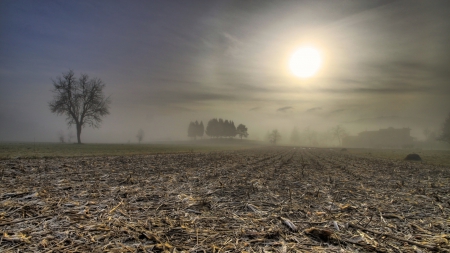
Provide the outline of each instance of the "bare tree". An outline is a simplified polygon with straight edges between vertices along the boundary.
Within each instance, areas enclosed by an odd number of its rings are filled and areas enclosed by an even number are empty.
[[[317,132],[313,130],[310,129],[310,127],[306,127],[308,128],[305,128],[304,133],[306,137],[307,141],[308,139],[309,146],[317,146],[318,142],[317,141]]]
[[[237,134],[238,134],[240,138],[241,140],[243,136],[244,137],[247,138],[249,134],[248,135],[248,130],[246,126],[242,124],[241,125],[240,123],[236,129]]]
[[[437,140],[443,141],[449,143],[450,143],[450,113],[449,113],[443,125],[442,126],[442,133],[438,136]]]
[[[342,140],[347,134],[348,136],[346,129],[339,125],[338,125],[330,130],[334,138],[338,139],[339,145],[340,147],[342,144]]]
[[[137,133],[136,137],[138,140],[139,144],[140,144],[144,137],[144,131],[141,129],[139,129],[138,134]]]
[[[428,148],[432,149],[436,141],[437,143],[438,137],[436,131],[433,130],[427,127],[423,130],[423,133],[426,138],[424,143],[427,147],[428,145]]]
[[[297,127],[294,126],[294,127],[291,133],[290,140],[292,144],[298,144],[300,141],[300,135],[298,130]]]
[[[61,131],[62,132],[58,132],[58,138],[60,143],[65,143],[65,137],[63,132]]]
[[[101,79],[97,78],[89,79],[89,75],[83,74],[76,80],[74,72],[71,70],[53,81],[53,89],[54,97],[53,101],[49,102],[49,106],[52,113],[56,113],[58,115],[65,115],[68,126],[75,125],[76,127],[78,144],[82,144],[80,137],[82,129],[85,125],[95,128],[99,128],[103,117],[109,114],[110,98],[104,96],[103,89],[105,86]]]
[[[270,142],[271,143],[275,145],[276,145],[277,141],[279,141],[281,139],[281,135],[279,133],[277,129],[273,129],[271,133],[269,133],[268,138]]]
[[[423,130],[423,134],[425,135],[426,139],[426,141],[435,141],[437,140],[437,136],[436,131],[433,130],[427,127]]]
[[[72,131],[68,133],[67,137],[68,143],[72,143],[72,139],[74,138],[74,135]]]
[[[333,138],[332,133],[329,131],[325,131],[323,132],[319,132],[318,135],[318,141],[321,147],[322,146],[328,146],[332,144]]]

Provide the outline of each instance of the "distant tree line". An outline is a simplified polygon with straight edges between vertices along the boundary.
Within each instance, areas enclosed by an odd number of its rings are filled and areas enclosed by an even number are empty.
[[[317,146],[342,146],[342,141],[348,134],[347,130],[341,125],[336,125],[336,126],[326,131],[322,132],[317,131],[313,128],[308,126],[301,132],[295,125],[290,136],[290,143],[294,145]]]
[[[220,118],[214,118],[209,120],[205,130],[202,120],[199,125],[198,121],[190,122],[188,129],[188,137],[195,139],[198,137],[202,137],[205,132],[209,137],[216,138],[232,138],[238,135],[242,140],[242,137],[248,137],[248,130],[246,126],[240,123],[237,128],[235,125],[233,120],[224,120]]]
[[[199,125],[198,121],[194,121],[196,122],[190,122],[188,129],[188,137],[190,137],[194,139],[196,139],[196,137],[203,137],[204,133],[204,126],[202,120],[200,124]]]

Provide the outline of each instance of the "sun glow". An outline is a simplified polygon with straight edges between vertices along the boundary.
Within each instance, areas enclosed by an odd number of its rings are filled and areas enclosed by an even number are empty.
[[[318,72],[320,68],[322,63],[322,59],[319,51],[314,48],[310,47],[302,47],[297,50],[290,58],[289,67],[293,74],[301,78],[306,78],[311,77]]]

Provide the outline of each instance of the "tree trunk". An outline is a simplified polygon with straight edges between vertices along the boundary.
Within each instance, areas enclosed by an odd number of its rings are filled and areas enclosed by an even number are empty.
[[[77,124],[76,129],[77,127],[77,136],[78,144],[81,144],[81,138],[80,140],[81,131],[82,127],[81,129],[81,124]]]

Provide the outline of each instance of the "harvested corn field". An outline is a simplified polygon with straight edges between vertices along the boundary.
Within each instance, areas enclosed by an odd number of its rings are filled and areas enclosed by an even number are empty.
[[[0,213],[0,251],[7,252],[263,252],[450,252],[450,168],[417,162],[399,161],[360,157],[338,150],[273,147],[234,151],[117,157],[101,157],[1,160]]]

